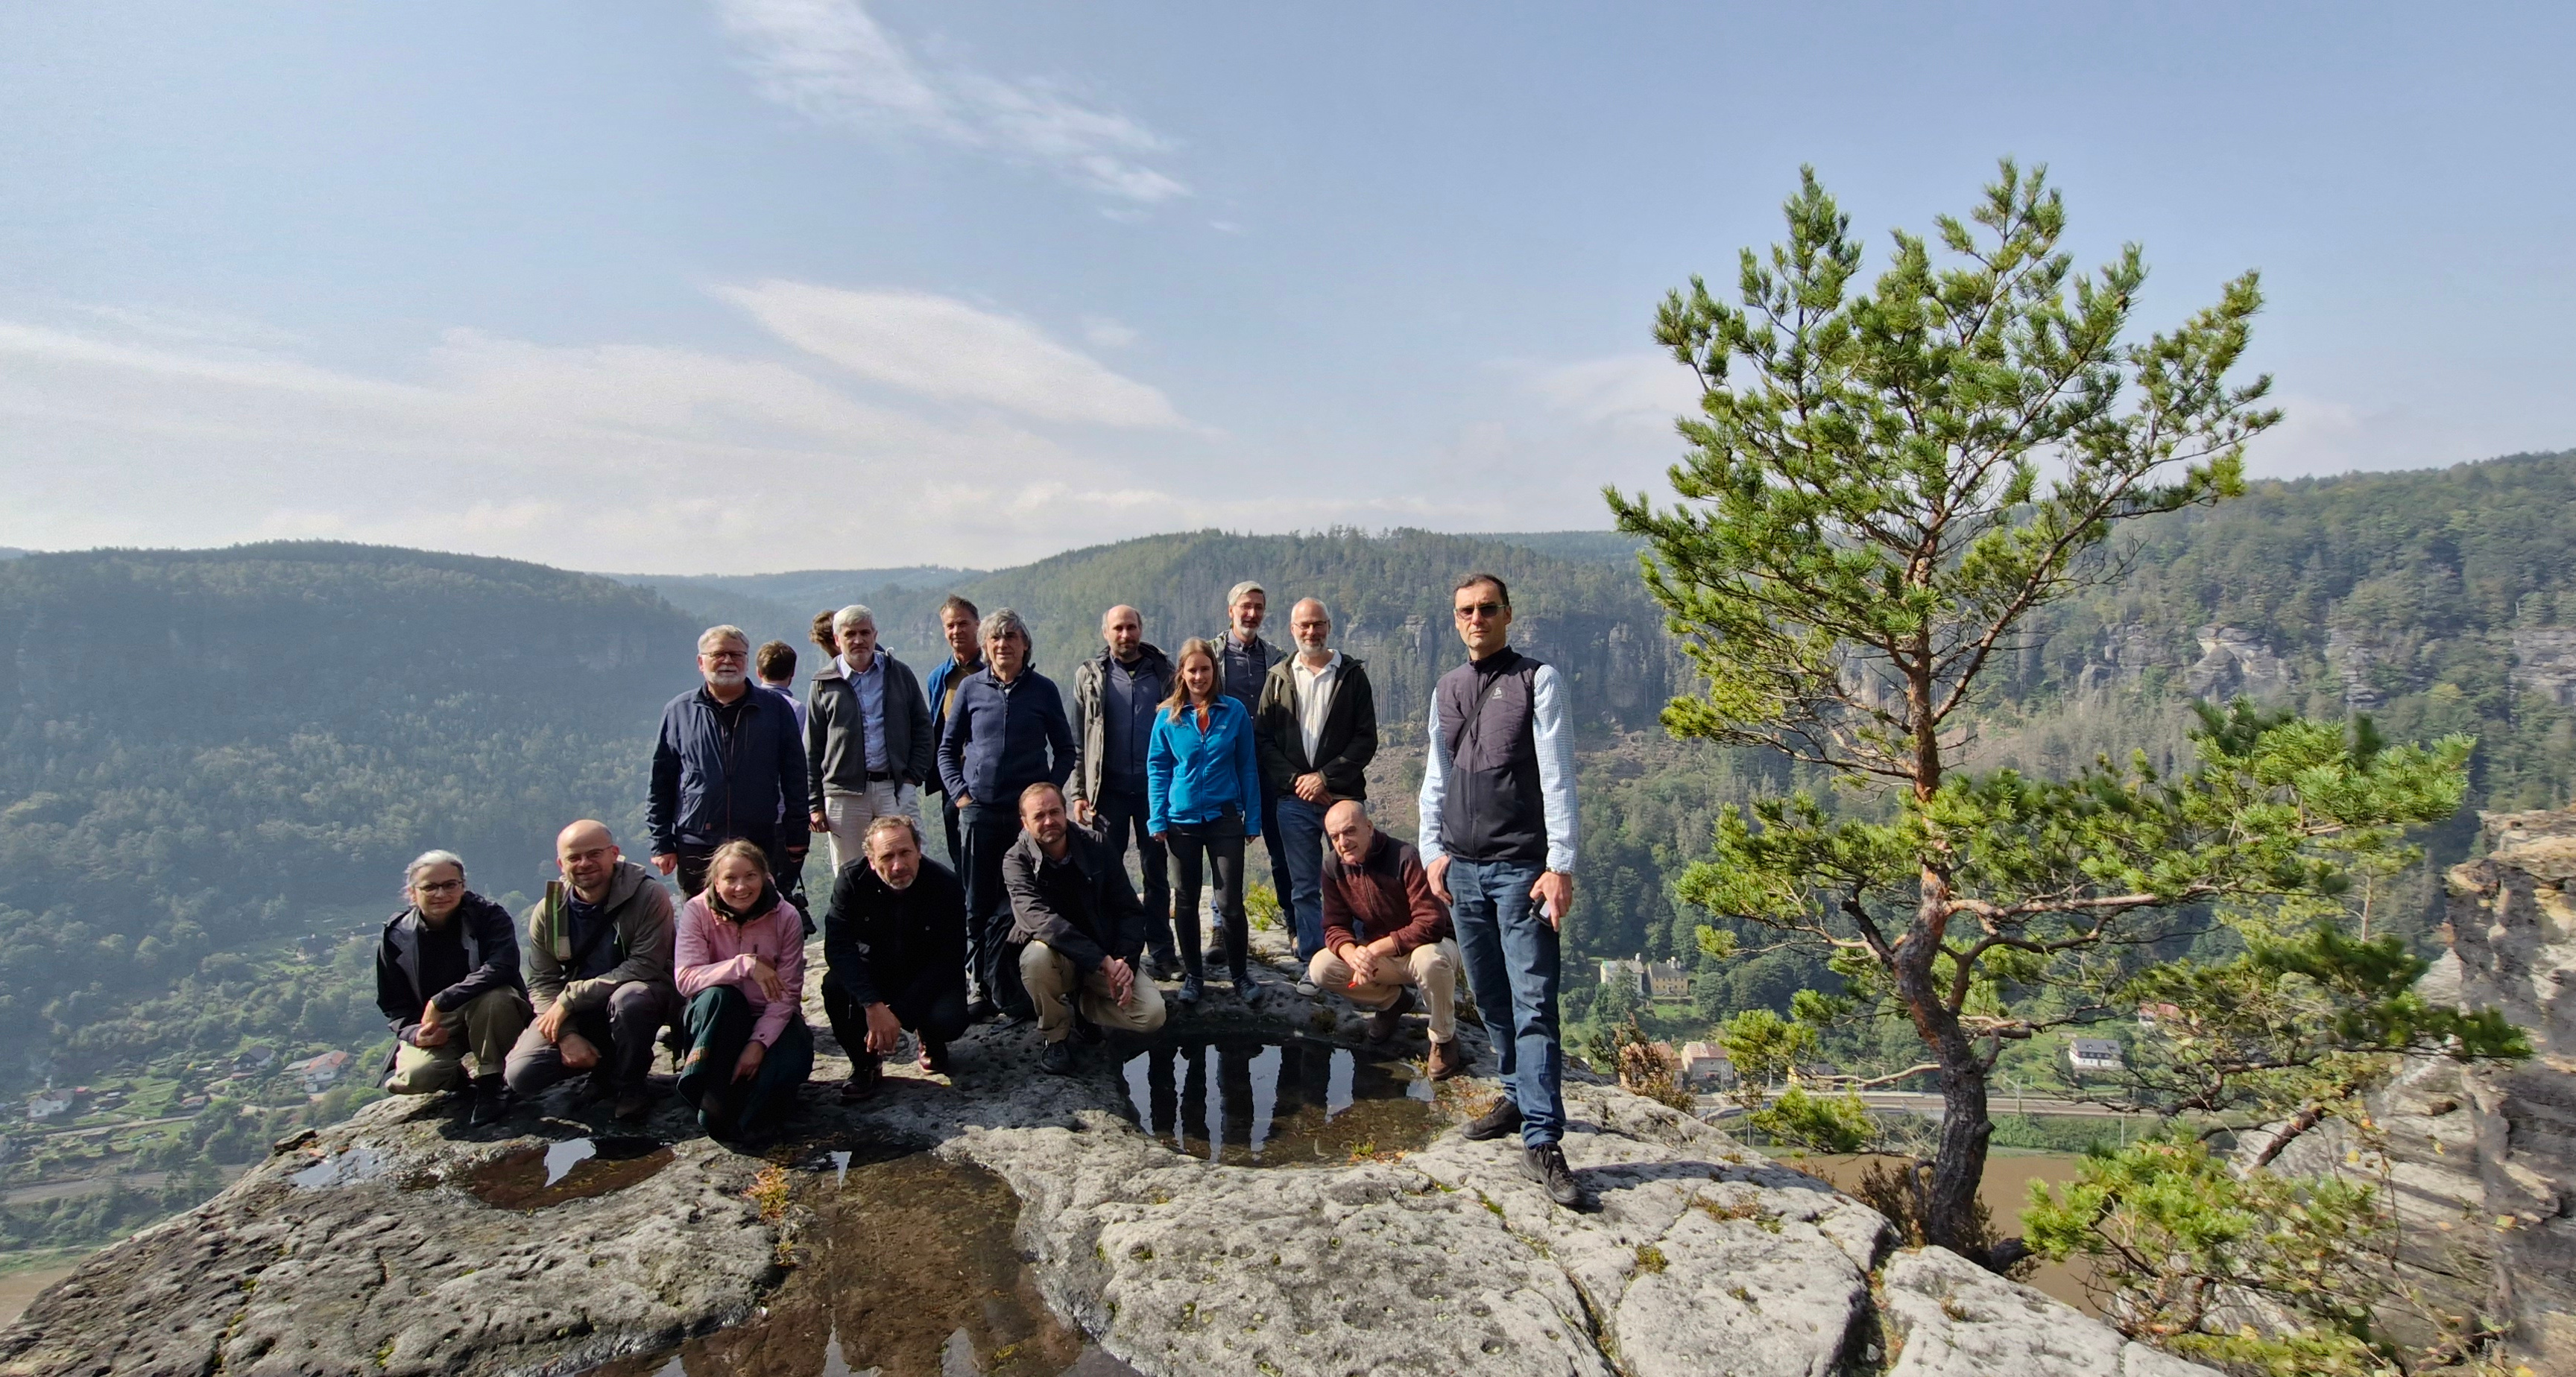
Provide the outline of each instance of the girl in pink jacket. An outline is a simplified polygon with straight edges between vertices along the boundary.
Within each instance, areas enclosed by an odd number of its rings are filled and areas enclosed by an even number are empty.
[[[678,991],[687,1003],[682,1022],[692,1044],[682,1063],[677,1089],[697,1109],[700,1128],[718,1141],[737,1142],[766,1133],[786,1117],[812,1067],[812,1038],[802,1016],[804,935],[802,915],[779,895],[763,851],[745,840],[726,842],[710,858],[706,891],[684,905],[677,918],[675,961]]]

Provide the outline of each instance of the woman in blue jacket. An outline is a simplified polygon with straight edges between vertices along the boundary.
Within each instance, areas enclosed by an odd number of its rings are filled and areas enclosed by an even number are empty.
[[[1260,834],[1262,791],[1250,714],[1243,705],[1222,692],[1216,652],[1208,640],[1193,638],[1177,654],[1171,691],[1156,713],[1147,756],[1149,831],[1168,846],[1174,870],[1175,924],[1185,971],[1177,998],[1194,1004],[1203,988],[1199,900],[1206,871],[1212,864],[1230,978],[1239,997],[1249,995],[1247,926],[1242,885],[1245,838]]]

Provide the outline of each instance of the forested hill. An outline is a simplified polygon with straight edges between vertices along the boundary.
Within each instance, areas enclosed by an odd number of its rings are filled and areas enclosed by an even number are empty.
[[[802,573],[765,580],[653,580],[671,594],[524,563],[325,543],[189,552],[104,551],[0,560],[0,1080],[70,1054],[68,1068],[113,1059],[149,1032],[121,1021],[147,996],[178,999],[232,954],[315,930],[348,931],[390,911],[400,862],[432,844],[462,850],[487,893],[534,892],[561,821],[596,813],[634,837],[656,710],[690,683],[693,633],[720,618],[799,643],[812,612],[856,597],[878,608],[887,644],[925,670],[941,652],[933,614],[949,585],[923,570]],[[2438,471],[2258,485],[2244,500],[2144,524],[2119,582],[2038,626],[1986,728],[1994,756],[2058,771],[2137,744],[2171,749],[2191,699],[2245,692],[2327,715],[2366,708],[2401,739],[2463,728],[2481,736],[2473,803],[2517,808],[2565,803],[2576,783],[2576,574],[2576,454],[2521,456]],[[1598,531],[1472,538],[1405,531],[1281,536],[1186,533],[1081,550],[956,584],[983,607],[1017,606],[1036,628],[1040,667],[1059,676],[1094,647],[1101,608],[1132,601],[1164,648],[1219,630],[1225,589],[1243,577],[1267,583],[1280,621],[1291,596],[1323,596],[1378,680],[1386,722],[1417,720],[1429,681],[1457,655],[1447,593],[1461,570],[1487,567],[1512,580],[1524,644],[1570,669],[1585,724],[1586,898],[1569,933],[1578,955],[1689,955],[1696,916],[1674,910],[1663,877],[1704,848],[1714,808],[1783,778],[1775,761],[1660,740],[1654,711],[1685,682],[1622,538]],[[300,1016],[325,1043],[367,1018]]]
[[[112,551],[34,555],[0,564],[0,1070],[11,1072],[182,979],[217,952],[392,912],[404,860],[433,844],[466,853],[485,893],[534,889],[560,823],[585,812],[624,821],[640,808],[640,746],[661,703],[686,681],[696,623],[653,597],[608,580],[517,562],[345,545],[294,543],[205,551]]]

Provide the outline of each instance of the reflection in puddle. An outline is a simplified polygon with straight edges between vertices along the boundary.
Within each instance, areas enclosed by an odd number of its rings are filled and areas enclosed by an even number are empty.
[[[1343,1162],[1360,1153],[1412,1149],[1425,1145],[1441,1126],[1430,1110],[1435,1088],[1405,1063],[1367,1060],[1344,1048],[1305,1042],[1278,1043],[1223,1039],[1160,1045],[1129,1059],[1122,1069],[1132,1115],[1143,1130],[1185,1154],[1234,1165],[1268,1166]]]
[[[552,1144],[546,1149],[544,1157],[545,1187],[553,1187],[580,1163],[597,1155],[596,1145],[592,1139],[585,1137]]]
[[[491,1206],[521,1210],[541,1209],[573,1200],[593,1198],[631,1187],[654,1175],[673,1160],[673,1149],[648,1137],[602,1136],[572,1139],[510,1152],[469,1172],[464,1183],[468,1192]]]
[[[752,1323],[691,1340],[677,1350],[594,1368],[592,1377],[932,1377],[1135,1377],[1133,1369],[1091,1346],[1047,1309],[1014,1238],[1020,1205],[1006,1184],[986,1170],[921,1153],[851,1166],[851,1154],[835,1151],[832,1187],[816,1173],[798,1200],[816,1216],[802,1246],[805,1258]]]
[[[288,1179],[297,1188],[312,1189],[351,1184],[372,1179],[383,1174],[388,1164],[386,1158],[372,1147],[359,1146],[324,1159],[291,1174]]]

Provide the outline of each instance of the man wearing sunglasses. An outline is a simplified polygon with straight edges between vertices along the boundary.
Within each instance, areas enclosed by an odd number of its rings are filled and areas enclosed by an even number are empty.
[[[1495,1049],[1504,1095],[1492,1110],[1466,1126],[1465,1137],[1484,1141],[1521,1131],[1524,1171],[1561,1206],[1578,1207],[1584,1197],[1559,1144],[1564,1130],[1558,1000],[1561,925],[1571,908],[1577,832],[1573,746],[1565,680],[1552,666],[1513,650],[1507,642],[1512,613],[1507,586],[1495,575],[1476,572],[1457,584],[1452,599],[1456,628],[1471,658],[1439,679],[1429,719],[1430,747],[1419,802],[1419,847],[1430,887],[1450,908],[1471,991]]]

